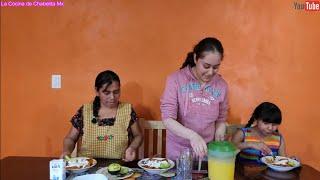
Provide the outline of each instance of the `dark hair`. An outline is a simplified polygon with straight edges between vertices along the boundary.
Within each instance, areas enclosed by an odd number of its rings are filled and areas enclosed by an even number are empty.
[[[112,82],[118,82],[120,85],[120,79],[118,75],[114,72],[109,70],[105,70],[107,71],[100,72],[97,76],[95,80],[95,87],[97,91],[101,88],[102,88],[103,85],[107,84],[106,88],[112,84]],[[93,102],[93,112],[94,118],[93,120],[98,117],[98,112],[100,108],[100,98],[97,96],[96,96]]]
[[[264,102],[262,103],[256,107],[250,119],[245,127],[251,127],[251,126],[255,120],[262,120],[263,122],[270,123],[281,124],[282,118],[281,114],[281,110],[274,104],[269,102]]]
[[[188,53],[186,58],[180,69],[184,68],[184,67],[188,66],[192,67],[195,66],[194,59],[194,53],[196,56],[196,60],[204,57],[203,53],[206,52],[212,51],[213,52],[217,52],[221,54],[221,58],[223,58],[224,52],[224,51],[223,47],[221,43],[218,39],[211,37],[207,37],[199,42],[194,48],[193,51]]]

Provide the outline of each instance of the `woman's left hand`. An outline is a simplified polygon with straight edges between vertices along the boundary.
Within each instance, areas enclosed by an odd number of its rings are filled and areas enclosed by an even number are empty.
[[[216,141],[224,141],[225,139],[226,128],[226,124],[224,122],[220,122],[216,124],[215,140]]]
[[[131,148],[133,147],[128,147],[125,152],[125,156],[123,160],[124,161],[126,162],[135,160],[136,156],[136,152],[135,149]]]

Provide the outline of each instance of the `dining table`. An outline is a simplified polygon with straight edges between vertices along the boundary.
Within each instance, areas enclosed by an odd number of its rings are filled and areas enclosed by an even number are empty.
[[[20,180],[24,179],[29,180],[42,180],[49,179],[49,164],[50,160],[57,159],[53,157],[33,157],[11,156],[1,159],[0,174],[1,180]],[[314,168],[306,164],[301,163],[301,166],[293,170],[286,172],[278,172],[270,169],[265,166],[259,165],[245,164],[236,162],[234,178],[235,180],[256,179],[277,180],[275,179],[285,180],[289,179],[310,180],[320,180],[320,172]],[[106,167],[111,163],[118,163],[124,166],[129,167],[133,169],[138,169],[137,160],[130,162],[124,162],[120,160],[108,159],[97,159],[97,164],[86,172],[84,173],[95,173],[98,169]],[[193,179],[207,179],[207,169],[208,165],[206,161],[203,161],[202,167],[201,171],[197,171],[198,164],[194,162],[194,170],[192,175]],[[160,176],[154,176],[142,177],[142,176],[136,179],[170,179]],[[73,179],[71,178],[78,175],[73,174],[67,174],[67,179]]]

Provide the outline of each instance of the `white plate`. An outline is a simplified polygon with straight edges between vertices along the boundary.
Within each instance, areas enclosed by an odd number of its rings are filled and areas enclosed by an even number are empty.
[[[97,174],[102,174],[111,179],[123,179],[128,178],[134,174],[134,171],[130,168],[126,167],[124,168],[128,168],[128,172],[125,176],[119,177],[116,175],[111,175],[108,171],[107,167],[103,167],[105,168],[102,168],[96,171]],[[122,167],[124,167],[123,165]]]
[[[265,156],[261,158],[261,161],[265,164],[270,168],[276,171],[285,172],[285,171],[289,171],[300,166],[300,162],[296,160],[289,158],[281,156],[276,156],[276,158],[286,158],[291,162],[296,165],[294,166],[287,166],[289,167],[283,166],[274,165],[272,164],[267,162],[268,157],[269,158],[273,158],[273,156]]]
[[[92,165],[87,167],[74,169],[68,169],[67,165],[66,167],[67,171],[73,173],[81,173],[86,171],[91,168],[97,164],[97,161],[94,159],[86,157],[73,157],[75,158],[70,158],[74,160],[75,159],[79,160],[88,159],[92,159],[93,163]]]
[[[138,162],[138,166],[146,171],[151,174],[160,174],[165,172],[169,170],[175,166],[175,164],[172,160],[168,159],[167,159],[170,164],[170,167],[165,169],[155,169],[147,168],[143,167],[143,163],[141,163],[151,158],[144,158],[146,159],[143,159]],[[152,158],[153,159],[162,160],[167,158]]]
[[[101,174],[88,174],[86,175],[78,176],[72,179],[75,180],[107,180],[109,179],[105,176]]]

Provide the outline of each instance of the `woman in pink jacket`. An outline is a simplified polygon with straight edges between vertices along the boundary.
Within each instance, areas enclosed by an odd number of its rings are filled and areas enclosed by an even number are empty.
[[[181,151],[186,148],[192,148],[196,156],[203,158],[207,152],[207,143],[213,140],[224,140],[226,128],[225,121],[227,116],[228,106],[227,92],[228,88],[227,84],[223,78],[217,73],[223,58],[223,47],[220,41],[215,38],[205,38],[194,47],[193,51],[188,53],[187,57],[181,68],[167,78],[166,86],[161,99],[161,113],[164,124],[167,129],[166,152],[168,158],[173,159],[177,159]]]

